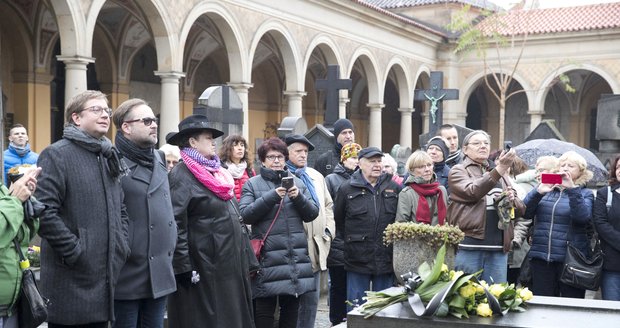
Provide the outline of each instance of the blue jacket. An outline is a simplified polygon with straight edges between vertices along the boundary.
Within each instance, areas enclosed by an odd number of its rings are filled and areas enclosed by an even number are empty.
[[[540,259],[550,262],[564,262],[568,240],[584,254],[588,254],[589,244],[586,229],[592,221],[593,192],[583,187],[576,188],[560,190],[556,189],[544,195],[538,193],[537,189],[531,190],[523,201],[526,205],[525,219],[534,219],[534,228],[532,236],[532,245],[528,257]]]
[[[9,169],[15,166],[26,164],[36,164],[38,159],[38,154],[32,151],[28,151],[23,157],[18,154],[11,144],[8,149],[4,151],[4,181],[5,185],[9,185],[8,182],[8,173]],[[29,147],[29,145],[26,146]]]

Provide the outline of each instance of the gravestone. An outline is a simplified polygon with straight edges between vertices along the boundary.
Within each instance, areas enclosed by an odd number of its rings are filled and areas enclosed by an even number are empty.
[[[599,144],[598,151],[594,153],[608,169],[609,169],[615,158],[620,152],[620,95],[604,94],[598,102],[596,129],[596,139],[599,140]]]
[[[321,124],[317,124],[307,132],[305,136],[316,148],[308,154],[308,167],[313,167],[315,162],[322,154],[326,152],[334,149],[335,142],[335,138],[332,132],[323,125]]]
[[[414,91],[414,100],[419,101],[430,101],[431,105],[429,119],[429,133],[435,135],[438,129],[443,123],[443,114],[442,103],[446,100],[457,100],[459,97],[459,89],[443,89],[443,72],[437,71],[432,71],[430,77],[431,89],[419,89]]]
[[[304,118],[298,117],[285,117],[280,124],[280,126],[277,130],[278,137],[284,140],[285,136],[288,134],[297,134],[304,135],[308,131],[307,124]]]
[[[242,134],[243,118],[243,105],[237,93],[230,87],[225,85],[213,86],[206,89],[201,95],[198,100],[198,105],[193,110],[193,114],[203,114],[207,116],[210,127],[220,130],[224,132],[224,137],[234,134]],[[218,140],[223,140],[223,138],[218,138]]]
[[[526,138],[524,142],[537,139],[556,139],[562,141],[566,141],[561,133],[555,125],[554,120],[543,120]]]
[[[396,175],[403,176],[407,170],[405,166],[407,160],[412,153],[411,147],[403,147],[399,144],[395,144],[390,152],[390,154],[395,160],[397,164],[397,170]]]
[[[339,65],[328,65],[326,79],[322,80],[316,80],[315,87],[317,91],[326,91],[326,110],[323,125],[331,129],[333,123],[339,118],[339,91],[344,89],[351,90],[352,88],[352,79],[340,79],[339,72]]]
[[[459,142],[459,149],[461,149],[463,140],[469,133],[475,131],[471,129],[457,124],[452,124],[456,129],[458,134]],[[431,138],[437,135],[437,133],[426,133],[419,136],[419,143],[421,148],[424,149],[425,146]]]
[[[515,312],[510,312],[503,316],[496,315],[488,318],[476,316],[460,319],[452,316],[442,317],[417,317],[407,302],[395,304],[381,311],[373,317],[367,319],[355,309],[347,314],[347,328],[363,328],[378,327],[385,328],[408,327],[426,328],[431,327],[435,328],[470,327],[482,328],[487,327],[559,327],[566,328],[601,327],[615,327],[620,321],[620,302],[585,299],[549,297],[535,295],[527,304],[527,310],[521,313]],[[403,288],[393,287],[384,291],[391,293],[400,292]]]

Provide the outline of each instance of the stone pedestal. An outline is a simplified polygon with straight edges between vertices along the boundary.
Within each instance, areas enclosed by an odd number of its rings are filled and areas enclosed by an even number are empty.
[[[395,274],[400,281],[400,275],[410,272],[417,273],[420,265],[425,262],[432,266],[438,251],[441,247],[441,245],[431,246],[421,239],[407,239],[405,240],[396,240],[393,245],[393,265]],[[449,268],[454,268],[455,250],[455,246],[448,245],[444,262]]]

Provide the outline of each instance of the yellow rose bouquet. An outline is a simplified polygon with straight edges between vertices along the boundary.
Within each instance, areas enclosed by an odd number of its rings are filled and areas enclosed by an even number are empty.
[[[450,315],[460,318],[467,318],[471,315],[486,317],[496,314],[503,315],[510,311],[520,312],[525,311],[525,302],[531,299],[534,295],[526,288],[515,288],[514,284],[502,283],[496,283],[489,286],[486,282],[477,279],[481,271],[471,274],[466,274],[461,271],[450,270],[444,263],[446,248],[445,244],[439,249],[432,267],[426,262],[419,266],[418,275],[410,273],[401,276],[405,282],[401,292],[393,293],[367,291],[364,304],[358,307],[359,312],[367,319],[390,305],[402,302],[408,302],[417,316],[445,316]]]

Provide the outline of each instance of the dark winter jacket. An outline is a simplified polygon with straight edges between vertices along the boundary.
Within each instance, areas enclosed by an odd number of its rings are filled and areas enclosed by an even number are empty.
[[[328,151],[320,155],[314,164],[313,168],[321,173],[325,177],[333,172],[335,168],[340,162],[341,151],[342,145],[335,143],[334,149]]]
[[[359,169],[352,175],[350,180],[343,183],[338,191],[334,205],[334,215],[336,223],[336,232],[344,238],[345,270],[366,274],[385,274],[393,272],[392,259],[392,246],[386,246],[383,242],[383,232],[387,226],[395,221],[398,198],[401,187],[391,179],[391,175],[383,174],[379,179],[375,188],[371,188]]]
[[[299,189],[299,194],[294,200],[285,195],[283,206],[275,223],[265,242],[260,259],[260,269],[253,281],[253,297],[257,298],[281,295],[289,295],[298,296],[315,289],[314,284],[314,279],[303,222],[311,222],[318,216],[319,208],[312,200],[310,193],[300,179],[294,177],[295,184]],[[281,199],[275,190],[281,183],[281,176],[275,171],[262,167],[259,175],[252,178],[246,182],[243,188],[240,205],[241,214],[246,224],[252,224],[252,239],[258,239],[263,238],[278,210]],[[286,177],[287,171],[281,171]]]
[[[328,175],[325,180],[328,190],[333,200],[335,200],[338,190],[343,183],[349,180],[351,175],[354,171],[345,168],[342,164],[338,164],[334,170],[334,172]],[[328,267],[344,266],[344,241],[342,236],[336,229],[336,236],[332,241],[329,254],[327,260]]]
[[[197,283],[177,286],[177,291],[168,296],[168,320],[170,328],[205,327],[254,328],[253,320],[251,286],[248,265],[243,246],[243,238],[247,238],[241,231],[241,226],[238,219],[236,199],[222,200],[197,180],[184,163],[179,163],[169,174],[170,191],[175,219],[178,226],[178,237],[173,262],[175,275],[196,271],[200,278]]]
[[[538,193],[537,188],[530,191],[524,200],[526,206],[525,219],[534,219],[534,225],[532,237],[532,245],[530,250],[529,257],[544,260],[548,262],[558,262],[563,263],[566,254],[567,242],[570,242],[584,254],[588,254],[588,239],[586,233],[587,226],[591,224],[593,197],[592,191],[583,187],[577,187],[563,190],[555,189],[544,195]]]
[[[121,271],[116,288],[115,300],[133,300],[149,298],[154,299],[170,294],[176,290],[176,285],[172,265],[172,260],[177,238],[177,232],[170,197],[170,190],[165,162],[157,152],[154,157],[155,161],[153,169],[142,166],[126,158],[124,159],[131,172],[128,176],[123,177],[121,181],[125,197],[125,203],[129,219],[129,240],[131,251],[130,255]]]
[[[448,180],[449,176],[450,168],[445,162],[435,163],[434,164],[434,172],[436,176],[437,180],[446,190],[449,194],[448,184]]]
[[[607,205],[608,189],[604,187],[598,190],[596,199],[593,205],[593,219],[595,227],[601,242],[601,247],[604,253],[604,262],[603,266],[605,271],[611,271],[620,272],[620,194],[616,191],[620,186],[620,184],[611,185],[611,191],[612,203],[608,213]]]
[[[123,201],[123,194],[120,181],[110,175],[105,156],[91,152],[66,139],[62,139],[43,150],[37,163],[42,169],[34,196],[47,207],[40,218],[40,228],[39,233],[42,238],[41,257],[41,278],[39,286],[43,295],[49,298],[51,303],[48,309],[48,322],[65,325],[73,325],[109,321],[113,320],[114,288],[121,269],[129,253],[128,236],[128,220]]]

